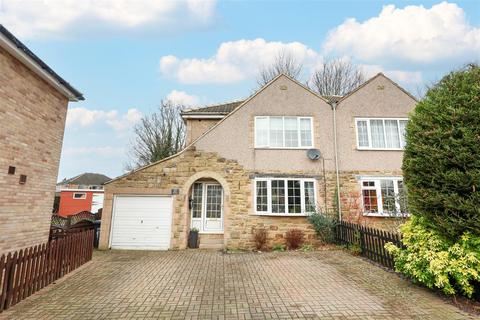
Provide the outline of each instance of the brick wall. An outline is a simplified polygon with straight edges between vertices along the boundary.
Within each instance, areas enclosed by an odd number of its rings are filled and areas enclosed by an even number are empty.
[[[68,100],[43,80],[34,74],[7,52],[0,48],[0,253],[17,249],[45,242],[48,238],[51,211],[53,206],[55,187],[58,171]],[[7,175],[8,166],[16,166],[16,175]],[[21,174],[27,175],[27,182],[23,185],[19,185],[19,178]]]

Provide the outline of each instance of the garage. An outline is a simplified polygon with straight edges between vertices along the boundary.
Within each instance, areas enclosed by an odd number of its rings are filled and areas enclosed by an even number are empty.
[[[172,215],[172,198],[168,196],[115,196],[113,206],[113,216],[110,243],[110,248],[115,249],[148,250],[167,250],[170,248]]]

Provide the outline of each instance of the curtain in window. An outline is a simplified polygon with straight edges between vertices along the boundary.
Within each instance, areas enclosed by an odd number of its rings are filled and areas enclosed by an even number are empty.
[[[268,118],[256,118],[255,127],[256,125],[256,146],[262,147],[264,146],[268,146],[268,133],[269,127]]]
[[[398,126],[398,121],[396,120],[385,120],[385,126],[386,140],[387,148],[400,148],[400,144]]]
[[[399,123],[399,127],[401,138],[401,148],[404,148],[406,143],[405,140],[405,132],[406,126],[408,122],[407,120],[400,120]]]
[[[300,126],[301,146],[303,147],[307,147],[312,146],[311,135],[312,137],[311,119],[300,119]]]
[[[365,121],[358,121],[357,123],[357,127],[358,133],[357,131],[359,147],[369,147],[368,132],[367,122]]]
[[[285,117],[284,119],[285,133],[285,147],[298,147],[298,125],[297,118],[295,117]]]
[[[372,147],[375,148],[385,148],[385,141],[383,127],[383,120],[370,120],[371,135],[372,143]]]
[[[317,211],[316,210],[315,194],[314,189],[314,182],[312,181],[305,181],[304,183],[304,187],[305,207],[305,211],[308,213]]]
[[[283,147],[283,118],[281,117],[270,117],[270,147]]]

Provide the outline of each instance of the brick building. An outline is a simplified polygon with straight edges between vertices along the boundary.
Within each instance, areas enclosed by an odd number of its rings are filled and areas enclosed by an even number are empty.
[[[83,100],[83,96],[50,68],[5,28],[0,24],[0,254],[6,252],[46,242],[48,238],[49,228],[63,138],[68,102]]]

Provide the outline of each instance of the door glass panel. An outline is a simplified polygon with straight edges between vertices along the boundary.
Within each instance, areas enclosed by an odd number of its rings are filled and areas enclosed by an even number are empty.
[[[381,185],[381,191],[382,197],[383,211],[386,212],[391,213],[396,211],[396,201],[394,189],[394,181],[392,180],[382,180],[380,181]]]
[[[202,214],[202,205],[203,189],[203,185],[200,183],[196,183],[193,185],[192,196],[193,201],[192,204],[192,218],[201,218]]]
[[[217,219],[221,218],[222,194],[222,187],[219,185],[208,185],[207,188],[206,211],[206,218],[212,218]]]
[[[304,182],[305,204],[305,210],[307,213],[314,212],[316,211],[315,194],[314,186],[314,182],[312,181],[306,181]]]

